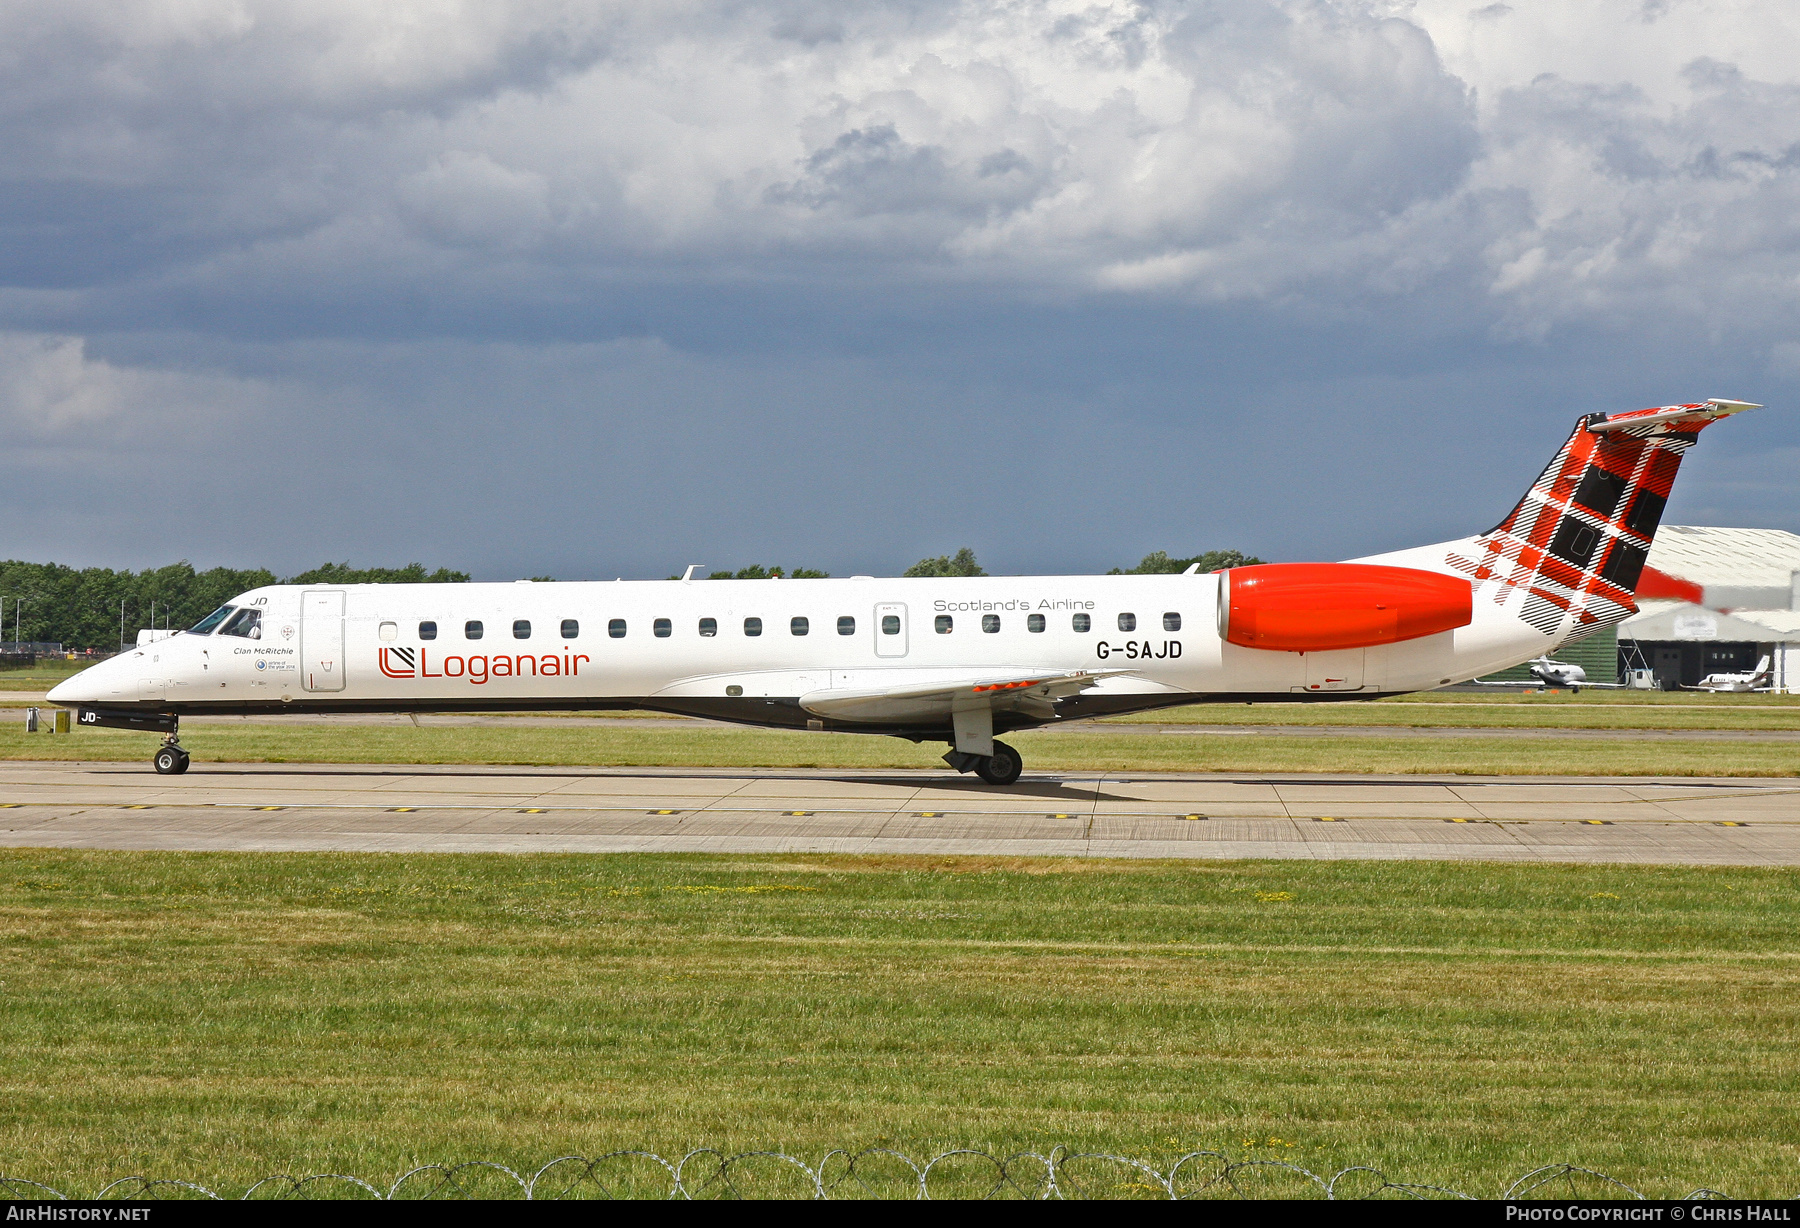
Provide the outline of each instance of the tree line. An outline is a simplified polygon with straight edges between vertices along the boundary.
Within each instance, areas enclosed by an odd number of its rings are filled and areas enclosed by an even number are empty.
[[[355,568],[346,563],[329,563],[284,579],[265,569],[244,570],[220,567],[198,572],[187,561],[138,572],[8,560],[0,565],[0,641],[59,642],[72,649],[110,649],[135,642],[140,629],[186,628],[245,590],[272,584],[339,585],[366,583],[462,583],[471,580],[467,573],[440,568],[429,572],[418,562],[395,568]],[[1115,568],[1107,574],[1173,574],[1195,564],[1203,573],[1262,561],[1235,551],[1213,551],[1186,558],[1172,558],[1159,550],[1128,569]],[[922,559],[902,573],[907,577],[986,576],[971,548],[964,547],[954,554]],[[828,578],[827,571],[805,568],[765,567],[759,564],[733,570],[713,571],[707,579]]]
[[[0,641],[60,642],[70,649],[112,649],[135,642],[139,629],[186,628],[245,590],[276,583],[315,584],[467,582],[470,575],[441,568],[432,573],[416,562],[400,568],[353,568],[347,563],[330,563],[284,579],[265,569],[214,568],[197,572],[188,561],[139,572],[12,561],[0,562],[0,607],[5,615]]]

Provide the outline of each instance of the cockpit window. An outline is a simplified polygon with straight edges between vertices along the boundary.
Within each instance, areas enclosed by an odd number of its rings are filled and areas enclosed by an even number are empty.
[[[235,611],[236,607],[228,604],[219,608],[190,628],[190,634],[203,635],[210,634]]]
[[[244,609],[239,611],[220,629],[219,634],[252,639],[260,639],[261,611],[256,609]]]

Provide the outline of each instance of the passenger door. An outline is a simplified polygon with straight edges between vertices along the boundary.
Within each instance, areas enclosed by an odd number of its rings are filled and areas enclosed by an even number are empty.
[[[900,603],[880,603],[874,609],[875,654],[879,657],[897,658],[906,656],[908,649],[907,607]]]
[[[303,686],[307,691],[329,692],[342,691],[345,686],[344,637],[345,594],[342,590],[320,591],[303,592],[301,630],[301,673]]]

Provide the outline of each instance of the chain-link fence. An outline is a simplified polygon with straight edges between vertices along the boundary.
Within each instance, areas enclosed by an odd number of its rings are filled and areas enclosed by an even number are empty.
[[[1376,1168],[1355,1165],[1326,1176],[1282,1160],[1232,1159],[1220,1151],[1194,1151],[1163,1167],[1129,1156],[1056,1149],[1000,1155],[973,1149],[949,1150],[922,1161],[890,1148],[829,1151],[816,1165],[779,1151],[726,1152],[700,1148],[673,1160],[649,1151],[623,1150],[596,1156],[563,1155],[528,1173],[487,1161],[419,1166],[382,1185],[349,1174],[273,1175],[234,1195],[185,1180],[139,1176],[117,1179],[92,1192],[72,1194],[32,1180],[0,1175],[0,1199],[162,1199],[177,1198],[442,1200],[447,1199],[689,1199],[809,1198],[824,1199],[1172,1199],[1193,1198],[1632,1199],[1646,1196],[1609,1175],[1566,1163],[1539,1167],[1492,1191],[1468,1192],[1431,1184],[1395,1181]],[[1687,1198],[1724,1197],[1713,1189],[1699,1188]]]

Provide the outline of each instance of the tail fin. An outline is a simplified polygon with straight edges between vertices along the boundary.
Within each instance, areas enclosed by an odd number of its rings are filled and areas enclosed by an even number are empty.
[[[1614,415],[1594,414],[1580,419],[1570,437],[1506,519],[1472,541],[1474,558],[1452,556],[1450,564],[1480,580],[1499,579],[1493,599],[1504,602],[1509,589],[1527,589],[1519,616],[1560,643],[1591,635],[1636,613],[1634,593],[1684,452],[1696,441],[1699,431],[1719,418],[1759,406],[1746,402],[1712,399],[1703,403],[1668,406]]]

